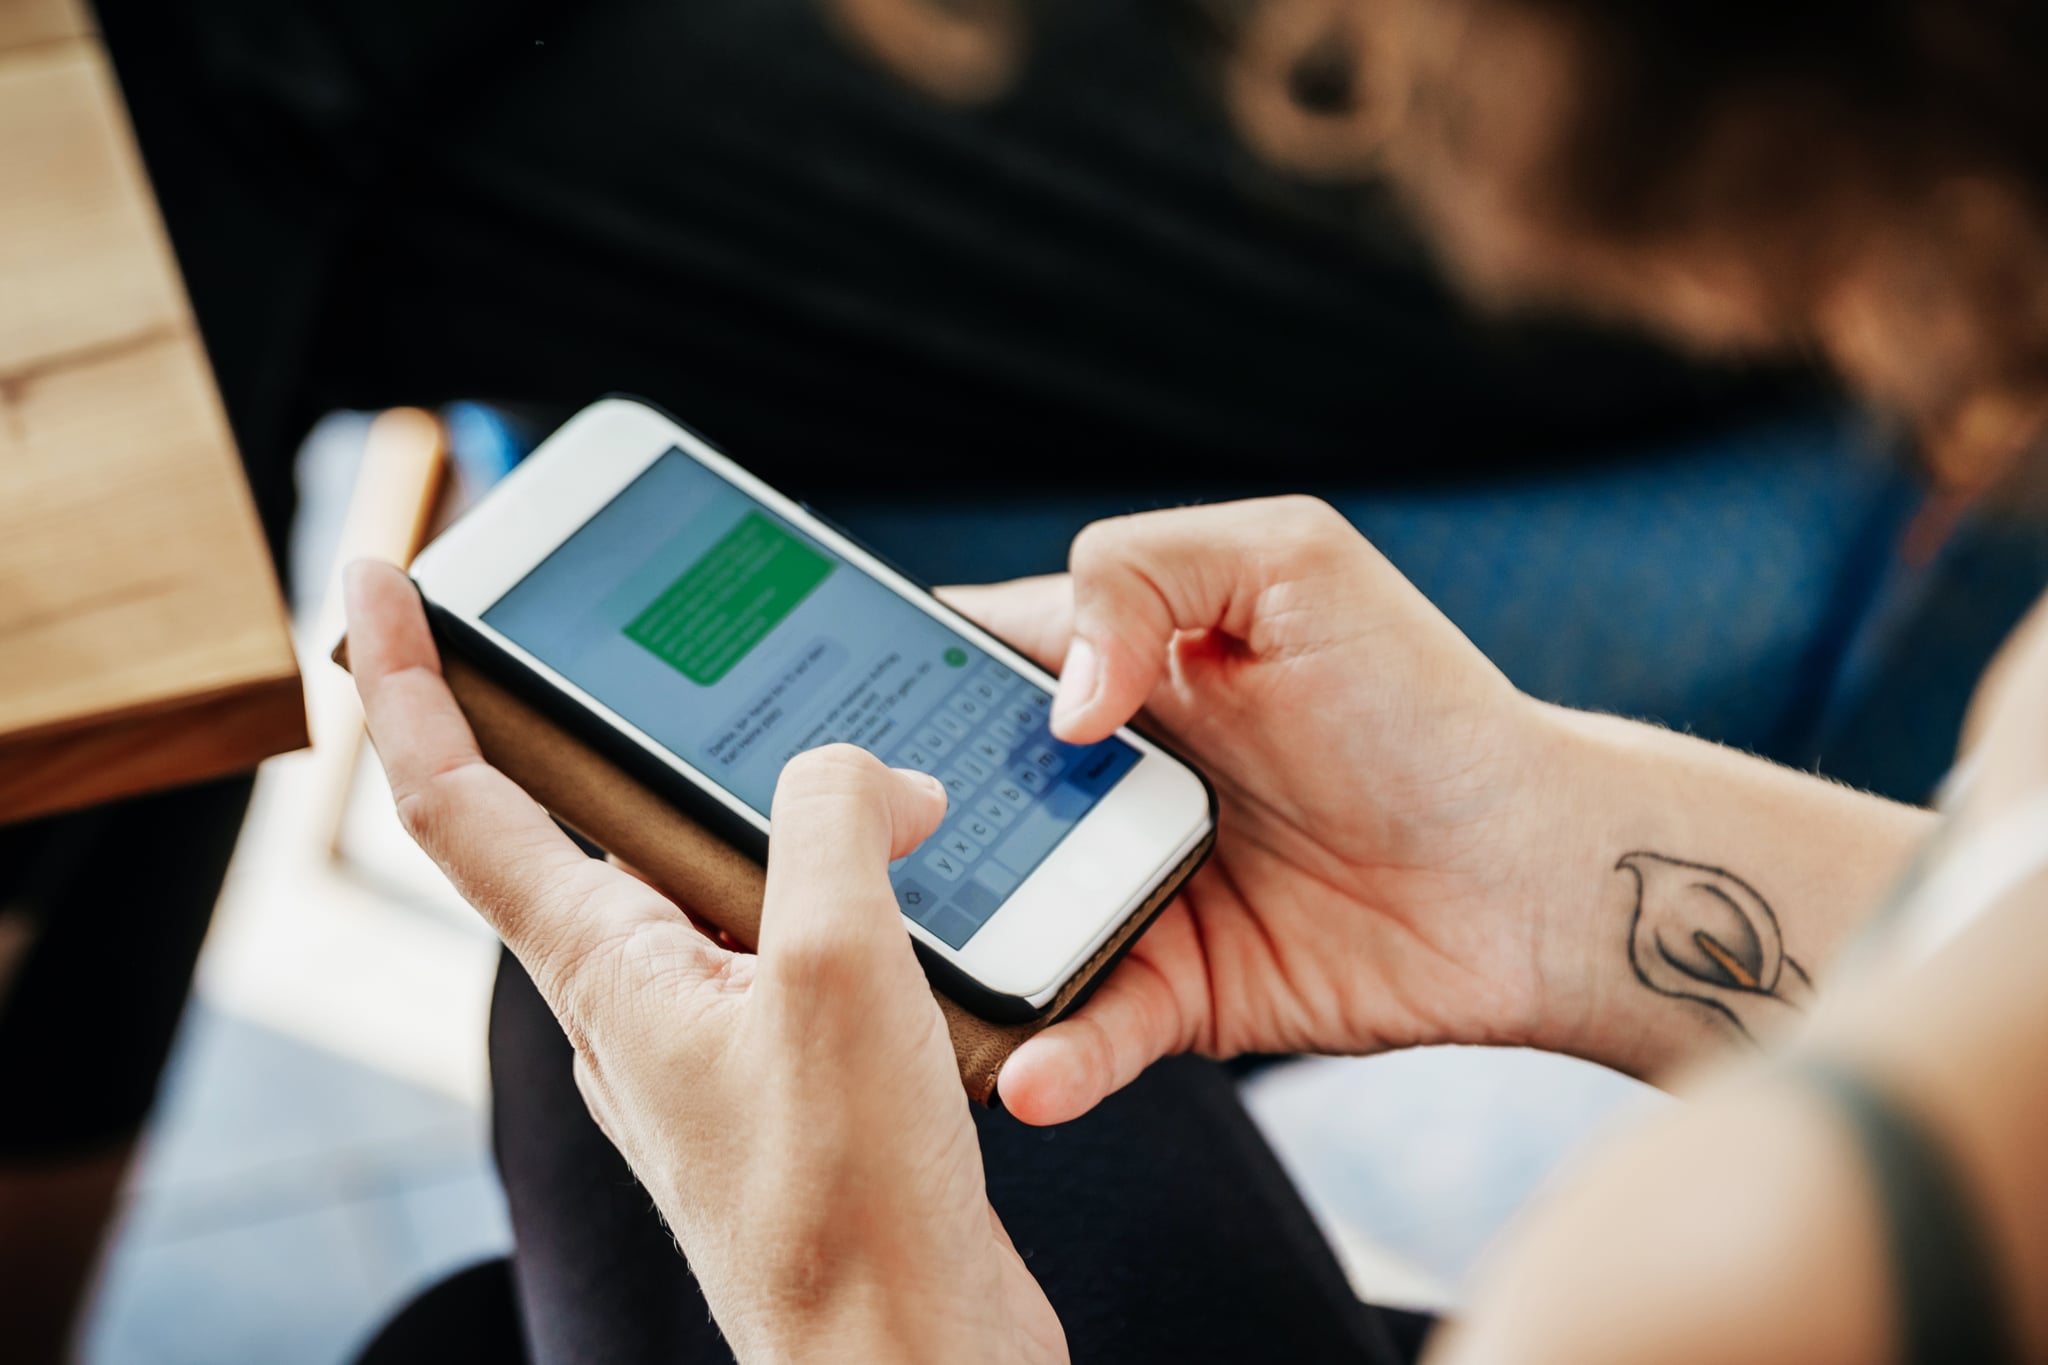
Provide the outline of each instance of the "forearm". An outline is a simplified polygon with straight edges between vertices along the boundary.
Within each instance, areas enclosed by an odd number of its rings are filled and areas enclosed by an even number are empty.
[[[1745,1363],[1867,1361],[1895,1357],[1903,1302],[1957,1306],[1954,1286],[1898,1280],[1903,1268],[1927,1264],[1901,1248],[1935,1246],[1947,1265],[1988,1259],[1990,1273],[1972,1277],[1977,1311],[1947,1329],[1994,1336],[2009,1325],[2024,1360],[2048,1360],[2048,1289],[2048,1105],[2041,1098],[2048,1062],[2048,881],[2040,878],[1925,964],[1891,962],[1847,979],[1796,1044],[1802,1053],[1858,1075],[1900,1113],[1937,1157],[1902,1168],[1896,1137],[1880,1162],[1864,1129],[1802,1069],[1757,1065],[1732,1072],[1580,1164],[1580,1176],[1533,1209],[1485,1270],[1458,1332],[1436,1343],[1431,1365],[1472,1362],[1706,1362],[1730,1359],[1729,1330],[1738,1329]],[[1888,1218],[1905,1201],[1923,1220]]]
[[[1653,1079],[1729,1046],[1762,1042],[1798,1018],[1812,1001],[1812,984],[1894,884],[1933,825],[1931,813],[1890,802],[1702,740],[1615,718],[1541,706],[1537,719],[1543,791],[1526,839],[1545,902],[1545,1034],[1537,1043]]]

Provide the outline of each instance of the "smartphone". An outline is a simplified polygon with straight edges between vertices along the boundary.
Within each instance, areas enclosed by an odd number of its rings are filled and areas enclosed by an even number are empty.
[[[421,554],[412,569],[440,641],[551,715],[728,842],[764,861],[772,838],[770,803],[782,766],[797,753],[833,742],[855,743],[890,764],[935,774],[949,792],[946,819],[924,844],[889,869],[894,892],[926,971],[963,1006],[1004,1023],[1038,1017],[1209,840],[1216,816],[1213,789],[1188,763],[1129,728],[1093,746],[1063,744],[1047,728],[1054,679],[798,503],[776,492],[663,413],[628,399],[607,399],[574,417]]]

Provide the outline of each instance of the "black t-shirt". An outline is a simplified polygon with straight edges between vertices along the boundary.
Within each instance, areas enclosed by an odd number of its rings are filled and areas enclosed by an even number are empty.
[[[1482,322],[1453,300],[1383,194],[1371,188],[1313,190],[1259,164],[1228,127],[1209,61],[1149,7],[1051,7],[1019,88],[969,112],[933,104],[853,53],[806,0],[102,0],[103,16],[239,431],[268,511],[287,500],[282,458],[320,408],[481,397],[565,411],[613,389],[658,400],[768,476],[805,491],[948,492],[1073,484],[1239,490],[1448,479],[1604,456],[1784,400],[1787,379],[1697,369],[1639,341],[1572,327]]]

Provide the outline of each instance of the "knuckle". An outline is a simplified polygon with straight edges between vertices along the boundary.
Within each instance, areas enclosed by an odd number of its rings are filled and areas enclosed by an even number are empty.
[[[454,805],[445,783],[432,779],[427,783],[398,792],[395,796],[396,809],[402,828],[417,845],[433,855],[446,842],[444,837],[454,820]]]
[[[1266,561],[1296,573],[1334,571],[1351,562],[1357,550],[1364,544],[1363,537],[1344,515],[1322,499],[1307,495],[1292,495],[1275,500],[1268,541],[1278,552],[1279,558]]]
[[[469,786],[481,769],[470,763],[459,763],[454,766],[431,772],[419,778],[394,785],[394,801],[401,825],[418,846],[440,861],[453,845],[452,837],[459,826],[470,800]]]
[[[1352,538],[1357,534],[1347,519],[1327,501],[1309,494],[1291,494],[1274,499],[1274,517],[1290,536],[1309,541]]]
[[[1071,545],[1069,557],[1070,568],[1078,579],[1099,575],[1113,568],[1124,556],[1133,528],[1134,516],[1120,516],[1094,522],[1084,527],[1076,536]]]

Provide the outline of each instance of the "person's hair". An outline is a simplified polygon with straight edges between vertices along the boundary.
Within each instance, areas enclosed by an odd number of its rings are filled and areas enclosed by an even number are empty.
[[[1403,190],[1451,267],[1482,299],[1571,305],[1647,321],[1700,349],[1818,349],[1864,394],[1915,423],[1936,469],[1956,485],[1982,488],[2037,438],[2048,410],[2048,7],[2035,0],[1265,0],[1186,0],[1229,34],[1221,91],[1254,149],[1298,171],[1321,176],[1387,175]],[[857,38],[907,76],[950,99],[988,98],[1012,79],[1028,32],[1018,0],[830,0]]]

